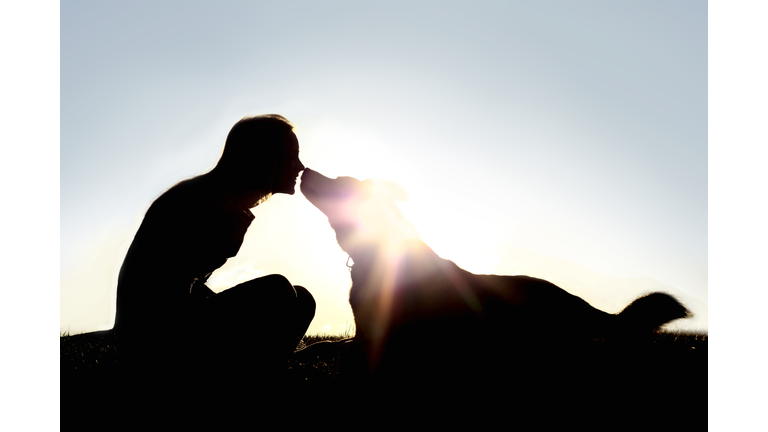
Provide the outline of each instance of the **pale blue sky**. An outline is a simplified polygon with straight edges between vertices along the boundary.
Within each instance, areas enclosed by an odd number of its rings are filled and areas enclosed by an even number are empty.
[[[382,24],[376,27],[369,20],[347,45],[328,43],[331,31],[349,29],[342,7],[307,12],[308,4],[291,3],[293,9],[270,21],[284,29],[281,37],[269,41],[276,46],[270,63],[261,68],[261,77],[275,78],[248,91],[224,90],[230,83],[257,82],[253,67],[242,67],[243,51],[252,55],[267,43],[248,37],[260,26],[226,25],[222,31],[195,24],[197,40],[214,40],[212,33],[230,38],[223,46],[240,49],[238,56],[209,43],[202,52],[184,41],[195,40],[193,33],[169,30],[156,43],[131,46],[137,34],[157,34],[145,19],[152,15],[98,7],[96,2],[0,2],[0,40],[5,68],[1,69],[4,297],[0,319],[6,329],[2,424],[14,430],[55,426],[59,407],[57,340],[51,333],[61,300],[61,316],[80,316],[82,308],[66,311],[64,305],[88,303],[88,284],[91,291],[106,291],[93,274],[110,281],[122,245],[151,201],[164,188],[182,177],[209,169],[228,129],[240,115],[280,111],[311,133],[302,142],[305,161],[318,169],[363,175],[374,166],[357,160],[330,165],[342,155],[381,157],[381,150],[411,138],[394,125],[416,126],[407,131],[419,139],[404,146],[415,154],[423,143],[439,143],[439,150],[481,146],[466,144],[470,124],[485,125],[488,134],[515,152],[515,170],[532,172],[546,152],[575,157],[565,144],[539,148],[539,159],[530,147],[508,141],[514,129],[534,132],[530,143],[550,124],[594,125],[599,132],[622,124],[601,119],[636,118],[631,110],[652,116],[642,104],[619,103],[584,124],[596,102],[609,96],[569,82],[573,77],[551,62],[559,58],[531,48],[547,26],[557,35],[565,20],[583,29],[560,37],[560,44],[585,39],[584,33],[602,28],[577,10],[562,14],[565,18],[541,21],[541,1],[509,3],[516,13],[494,13],[486,3],[473,3],[447,22],[445,6],[426,14],[411,1],[401,15],[417,25],[389,26],[393,14],[379,14]],[[633,19],[649,23],[651,51],[679,61],[697,49],[670,49],[683,41],[665,34],[703,39],[679,20],[668,26],[655,25],[685,15],[697,22],[696,9],[709,5],[709,233],[692,235],[705,246],[687,245],[701,255],[709,248],[712,311],[708,417],[710,430],[751,430],[765,424],[765,351],[760,341],[766,298],[763,272],[768,253],[764,120],[768,116],[768,64],[764,58],[766,3],[755,1],[639,2],[648,12],[633,10],[616,28],[631,30]],[[485,158],[459,160],[474,169],[477,180],[434,173],[441,184],[467,179],[464,194],[454,194],[446,204],[454,207],[497,184],[516,187],[505,195],[516,204],[516,222],[523,219],[519,212],[544,212],[556,203],[577,214],[563,194],[541,196],[531,190],[544,187],[541,180],[522,184],[492,182],[504,175],[490,170],[504,159],[494,152]],[[694,292],[703,277],[706,284],[706,259],[692,259],[703,271],[678,270],[694,283],[678,283],[662,275],[677,273],[676,263],[635,261],[631,248],[613,248],[614,229],[590,243],[607,263],[644,263],[634,271]],[[559,244],[538,233],[575,233],[555,215],[523,246],[596,268],[604,265],[579,253],[582,243],[562,236]],[[410,28],[422,48],[435,40],[440,46],[395,70],[384,70],[400,52],[391,46],[356,62],[361,50],[352,52],[348,45],[358,43],[364,54],[378,31],[379,48],[385,41],[403,41],[402,28]],[[653,252],[687,259],[684,223],[694,233],[700,213],[656,210],[654,221],[669,215],[676,225]],[[547,88],[557,95],[587,93],[557,118],[546,114],[543,102],[520,97],[526,88],[540,97]],[[643,66],[634,73],[683,76],[667,82],[673,88],[694,85],[701,77],[653,62],[651,55],[636,59]],[[259,210],[261,220],[291,215],[284,208],[288,204],[304,208],[300,194]],[[211,7],[206,16],[246,20],[234,4]],[[620,75],[604,77],[597,61],[584,74],[603,87],[621,81]],[[335,50],[334,64],[305,66],[290,72],[284,63],[328,57]],[[470,30],[480,15],[511,24]],[[641,236],[652,242],[660,225],[638,227],[631,241]],[[419,73],[439,57],[453,68]],[[317,218],[303,228],[306,233],[327,230]],[[508,49],[480,56],[490,40]],[[622,41],[619,30],[590,48]],[[86,328],[111,319],[87,313]],[[64,274],[79,273],[83,282],[67,286]],[[172,12],[179,21],[195,10],[190,6]],[[663,187],[631,196],[665,196]],[[684,139],[698,133],[698,126],[680,128]],[[309,16],[316,19],[315,34],[305,35]],[[496,247],[521,240],[494,236]],[[614,171],[619,178],[634,171],[626,164]],[[671,15],[659,9],[673,4],[684,11]],[[488,68],[516,59],[518,68]],[[353,143],[364,141],[379,154],[359,149]],[[434,26],[442,22],[453,31],[436,34]],[[571,172],[570,182],[596,169]],[[120,159],[142,166],[121,170]],[[526,84],[514,80],[514,71],[530,78]],[[698,101],[680,111],[695,115]],[[584,192],[570,199],[593,203]],[[611,216],[601,221],[616,225],[623,219]],[[457,226],[472,214],[446,221]],[[56,291],[61,253],[61,291]],[[99,24],[98,17],[113,16],[111,23]],[[683,188],[689,198],[702,189]],[[359,71],[380,73],[363,80]],[[627,182],[615,182],[615,189],[627,190]],[[109,308],[106,299],[91,309]],[[123,51],[110,53],[107,45],[120,47]],[[85,40],[71,36],[79,28]],[[665,122],[649,122],[657,131]],[[595,56],[575,56],[589,63]],[[385,84],[410,79],[398,87]],[[675,97],[684,107],[689,97]]]
[[[567,261],[615,278],[648,278],[665,285],[707,304],[707,3],[698,1],[384,2],[124,2],[68,1],[61,8],[61,329],[76,332],[111,326],[115,276],[124,252],[147,206],[166,188],[184,178],[207,171],[214,165],[231,124],[246,115],[276,112],[296,123],[304,164],[328,175],[387,178],[402,184],[411,195],[403,210],[438,253],[475,272],[529,272],[535,259],[512,248]],[[294,197],[280,196],[255,211],[256,219],[241,253],[219,277],[223,288],[238,276],[279,272],[310,289],[318,300],[318,315],[310,330],[337,329],[352,321],[345,302],[349,283],[343,256],[322,216],[298,192]],[[555,267],[536,275],[569,284]],[[589,301],[602,294],[575,290]]]

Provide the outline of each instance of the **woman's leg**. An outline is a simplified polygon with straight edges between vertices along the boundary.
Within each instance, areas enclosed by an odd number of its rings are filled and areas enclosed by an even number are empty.
[[[296,303],[296,314],[295,325],[293,328],[293,336],[290,338],[296,342],[290,347],[292,353],[294,351],[305,334],[314,317],[316,309],[316,303],[311,293],[301,285],[295,285],[294,288],[297,294]]]
[[[284,358],[292,353],[305,333],[314,316],[315,310],[315,302],[311,294],[301,286],[294,287],[286,278],[280,275],[269,275],[243,283],[201,301],[193,319],[205,345],[214,350],[213,356],[238,356],[242,361],[255,356],[278,357]]]

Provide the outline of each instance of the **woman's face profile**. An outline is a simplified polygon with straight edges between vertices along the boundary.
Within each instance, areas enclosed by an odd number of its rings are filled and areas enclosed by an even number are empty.
[[[299,159],[299,143],[297,137],[293,132],[288,132],[285,137],[282,144],[284,146],[276,161],[277,167],[271,190],[272,194],[281,193],[292,195],[295,193],[296,180],[299,174],[305,167]]]

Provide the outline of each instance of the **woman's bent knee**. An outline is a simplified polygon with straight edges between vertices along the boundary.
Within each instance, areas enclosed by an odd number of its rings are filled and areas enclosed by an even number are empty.
[[[249,282],[256,282],[270,285],[279,286],[292,286],[289,280],[284,276],[280,274],[272,274],[264,276],[252,280]]]
[[[311,293],[302,286],[293,286],[283,275],[271,275],[247,281],[204,300],[204,309],[208,315],[217,319],[229,320],[238,319],[248,322],[259,320],[273,321],[287,319],[302,323],[313,320],[316,308],[316,303]]]
[[[302,305],[307,308],[311,308],[314,311],[316,307],[316,303],[314,298],[310,292],[304,287],[299,285],[293,286],[297,296],[298,303]]]
[[[254,279],[240,284],[221,293],[219,295],[227,293],[233,296],[237,295],[239,299],[244,301],[267,302],[294,302],[297,296],[296,291],[287,278],[278,274],[274,274]]]

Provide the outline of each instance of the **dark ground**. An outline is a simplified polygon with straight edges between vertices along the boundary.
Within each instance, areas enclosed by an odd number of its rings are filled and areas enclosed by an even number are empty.
[[[160,371],[138,373],[120,362],[118,340],[109,332],[61,337],[61,430],[203,429],[205,424],[220,430],[272,429],[272,419],[294,426],[324,427],[329,422],[334,430],[406,427],[470,426],[474,429],[556,430],[586,427],[590,430],[704,430],[707,426],[707,336],[659,333],[647,341],[623,341],[597,340],[581,348],[560,348],[556,337],[541,337],[545,343],[535,348],[500,345],[499,355],[466,363],[470,356],[456,357],[463,344],[458,340],[439,360],[430,360],[425,370],[402,369],[378,380],[359,373],[353,344],[343,342],[321,342],[277,364],[256,366],[257,374],[249,379],[225,366],[212,370],[189,369],[175,379]],[[298,348],[320,341],[322,337],[307,337]]]

